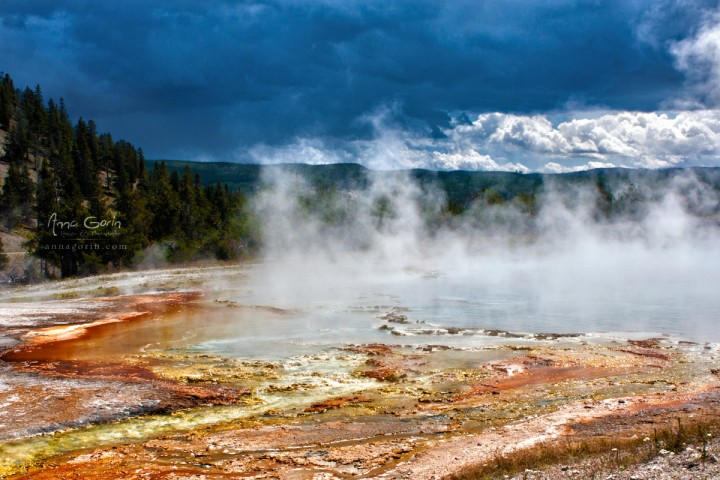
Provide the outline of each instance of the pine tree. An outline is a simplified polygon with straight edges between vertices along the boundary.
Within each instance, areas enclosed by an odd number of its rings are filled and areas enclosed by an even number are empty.
[[[154,170],[150,180],[150,184],[148,204],[149,210],[154,213],[150,230],[150,238],[153,240],[161,240],[173,237],[179,229],[180,198],[171,183],[171,177],[165,162],[161,162]]]
[[[14,127],[10,128],[5,140],[5,151],[3,159],[9,163],[17,163],[25,161],[28,157],[29,143],[26,129],[23,122],[18,122]]]
[[[2,203],[0,206],[0,211],[3,215],[7,227],[12,229],[21,221],[29,222],[31,210],[33,203],[33,193],[34,187],[28,171],[27,166],[24,162],[11,162],[2,186]]]
[[[81,193],[86,198],[92,198],[98,196],[97,174],[92,157],[91,145],[93,142],[87,124],[80,118],[75,129],[75,136],[73,146],[73,157],[74,174],[78,181]]]
[[[60,103],[57,107],[53,101],[49,101],[48,111],[49,137],[49,157],[51,161],[50,166],[58,177],[65,180],[65,183],[70,183],[69,179],[73,179],[75,184],[64,188],[67,190],[74,190],[79,187],[74,179],[74,171],[72,158],[73,146],[73,129],[64,106],[64,101],[60,98]]]
[[[116,178],[115,185],[118,191],[125,189],[125,183],[132,185],[139,179],[139,165],[140,161],[138,152],[133,145],[128,142],[120,140],[114,146],[112,160],[112,168],[118,178]]]
[[[173,171],[170,177],[170,183],[172,188],[175,192],[179,192],[180,186],[180,178],[178,173],[175,169],[175,171]]]
[[[9,75],[5,74],[0,80],[0,128],[7,130],[9,130],[11,124],[11,120],[14,116],[15,108],[16,110],[17,98],[15,88],[12,80]]]
[[[121,223],[121,229],[120,234],[116,239],[119,244],[123,245],[123,249],[118,251],[116,257],[113,261],[124,266],[130,266],[136,253],[148,246],[149,242],[150,228],[152,224],[152,214],[148,211],[145,197],[139,189],[125,188],[118,196],[116,204],[116,208],[118,212],[118,219]]]
[[[2,185],[2,202],[0,205],[0,211],[5,213],[15,208],[19,205],[20,201],[17,195],[17,189],[16,185],[19,175],[17,163],[13,162],[10,164]]]
[[[181,230],[188,239],[195,239],[202,228],[202,216],[198,204],[198,192],[192,175],[189,168],[185,167],[179,187],[179,196],[182,200],[181,209]]]
[[[21,97],[20,104],[20,109],[22,113],[22,122],[27,130],[29,149],[35,157],[35,169],[38,170],[38,157],[41,153],[41,148],[46,140],[47,122],[47,113],[44,107],[41,89],[38,84],[34,91],[28,88],[26,88]]]
[[[29,244],[30,252],[42,259],[41,268],[45,276],[49,276],[49,264],[60,268],[60,255],[57,249],[53,249],[53,245],[57,246],[63,239],[53,235],[50,226],[50,220],[53,214],[60,211],[60,200],[58,188],[58,183],[49,166],[48,161],[44,161],[39,172],[36,193],[36,208],[37,227]]]
[[[34,194],[35,186],[30,176],[27,163],[23,163],[20,168],[17,186],[17,193],[21,203],[20,202],[21,211],[23,218],[26,222],[30,220],[30,215],[34,201]]]
[[[84,259],[82,250],[76,247],[85,245],[84,241],[76,237],[68,239],[59,238],[58,242],[62,242],[64,248],[59,251],[61,276],[65,278],[78,275]],[[82,197],[75,197],[61,202],[58,208],[57,217],[64,220],[69,221],[75,220],[81,223],[89,214],[82,201]]]

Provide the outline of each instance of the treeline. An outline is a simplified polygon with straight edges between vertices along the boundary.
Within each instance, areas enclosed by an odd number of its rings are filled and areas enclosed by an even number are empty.
[[[40,259],[40,274],[50,277],[58,273],[63,277],[98,272],[112,267],[129,266],[143,259],[144,251],[155,245],[167,261],[184,261],[210,256],[220,259],[230,259],[246,254],[254,245],[253,226],[242,195],[221,185],[202,186],[199,176],[187,169],[181,174],[169,171],[164,163],[157,164],[152,171],[147,171],[142,150],[123,140],[115,141],[109,133],[99,133],[94,122],[80,118],[73,125],[62,99],[44,101],[40,85],[35,88],[16,89],[9,75],[0,77],[0,129],[5,135],[3,153],[0,159],[7,169],[0,192],[0,219],[5,231],[26,230],[30,240],[25,244],[29,252]],[[0,263],[5,258],[0,249]]]

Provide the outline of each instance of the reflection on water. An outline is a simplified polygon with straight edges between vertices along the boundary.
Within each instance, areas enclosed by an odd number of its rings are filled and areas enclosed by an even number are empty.
[[[608,266],[596,263],[569,265],[555,259],[496,263],[481,262],[442,269],[383,269],[383,265],[313,263],[290,269],[270,263],[248,267],[228,267],[242,271],[242,281],[228,282],[206,278],[209,292],[204,301],[171,315],[164,315],[137,322],[106,325],[93,329],[93,335],[57,346],[42,353],[46,358],[87,360],[180,348],[194,352],[252,359],[284,359],[346,344],[383,343],[403,345],[443,344],[454,346],[477,347],[514,341],[506,336],[489,336],[487,332],[538,333],[608,333],[622,336],[665,335],[697,341],[720,341],[720,332],[712,327],[720,307],[720,282],[711,262],[669,260],[662,265],[648,265],[646,259],[628,255],[626,263]],[[401,312],[403,320],[399,322],[386,319],[389,312]]]

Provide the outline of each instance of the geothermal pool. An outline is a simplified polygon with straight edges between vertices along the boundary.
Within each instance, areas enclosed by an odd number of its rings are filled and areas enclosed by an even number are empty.
[[[621,268],[596,260],[590,265],[556,265],[559,260],[507,263],[501,268],[490,260],[483,264],[428,269],[387,267],[381,264],[297,263],[290,274],[286,265],[268,263],[194,272],[196,282],[206,291],[201,301],[173,315],[143,321],[113,324],[96,329],[92,335],[55,347],[45,354],[57,359],[92,359],[104,356],[179,350],[248,359],[281,360],[348,344],[381,343],[399,345],[443,344],[455,347],[474,347],[521,342],[548,335],[580,334],[585,338],[643,338],[663,335],[673,339],[703,342],[720,342],[720,330],[714,327],[720,307],[720,279],[712,262],[691,265],[668,260],[662,265],[645,265],[643,270],[633,270],[633,264],[644,260],[629,256]]]
[[[143,457],[145,442],[181,435],[220,435],[214,429],[269,428],[267,421],[293,424],[314,414],[360,428],[369,422],[387,434],[401,421],[419,422],[397,448],[421,451],[440,438],[425,438],[428,430],[476,435],[488,427],[570,407],[576,402],[639,395],[663,395],[715,381],[709,373],[716,364],[720,333],[714,326],[720,307],[720,282],[713,257],[690,252],[668,256],[638,248],[607,257],[549,252],[531,257],[513,256],[419,262],[400,262],[367,258],[319,261],[315,258],[293,258],[280,262],[124,273],[11,290],[0,309],[5,342],[25,328],[24,341],[32,346],[4,356],[15,370],[0,387],[0,403],[17,409],[29,391],[13,390],[14,374],[31,386],[45,376],[41,386],[62,402],[75,395],[56,379],[121,383],[142,400],[146,411],[124,407],[103,417],[84,414],[49,425],[23,425],[23,432],[0,444],[0,471],[13,472],[49,458],[120,444],[135,444],[138,465],[161,469],[196,457],[194,452],[174,453],[175,457],[156,462]],[[78,333],[38,342],[48,332],[32,328],[33,321],[61,330],[74,324],[73,315],[93,320],[119,308],[112,303],[171,292],[199,292],[192,300],[130,320],[105,322]],[[178,403],[169,413],[155,412],[152,405],[179,396],[191,403]],[[112,403],[112,395],[100,392],[93,401],[102,410]],[[400,466],[395,460],[383,464],[384,472]],[[234,458],[227,454],[213,459],[220,465]],[[86,387],[74,385],[80,397],[87,394]],[[154,390],[137,394],[138,384]],[[369,434],[354,433],[365,441]]]
[[[585,337],[632,338],[664,335],[677,340],[720,343],[720,331],[715,327],[720,309],[720,266],[714,257],[695,250],[680,255],[629,249],[609,256],[551,253],[544,256],[464,259],[459,262],[428,261],[421,267],[408,263],[381,262],[367,258],[345,261],[309,258],[237,266],[130,273],[58,283],[56,287],[31,287],[16,290],[0,320],[18,315],[12,305],[27,304],[30,312],[49,303],[48,310],[64,311],[73,300],[110,290],[118,294],[156,292],[170,289],[203,291],[203,299],[178,312],[138,322],[112,324],[95,329],[92,335],[55,347],[47,354],[55,358],[93,359],[102,356],[177,349],[249,359],[282,359],[348,344],[380,343],[402,345],[438,343],[459,347],[477,347],[532,339],[547,334],[581,334]],[[65,304],[56,300],[69,297]]]
[[[258,264],[242,269],[242,279],[230,285],[221,280],[211,284],[207,299],[222,303],[226,308],[190,312],[177,318],[183,332],[191,331],[184,342],[199,351],[249,358],[279,358],[349,343],[381,343],[417,345],[436,342],[457,346],[481,346],[541,334],[578,334],[634,338],[640,336],[665,335],[681,340],[719,342],[720,332],[715,326],[720,310],[720,266],[714,257],[694,251],[681,255],[632,249],[609,256],[592,252],[582,255],[549,254],[528,259],[520,257],[467,259],[421,267],[369,261],[349,262],[320,262],[301,259],[284,264]]]

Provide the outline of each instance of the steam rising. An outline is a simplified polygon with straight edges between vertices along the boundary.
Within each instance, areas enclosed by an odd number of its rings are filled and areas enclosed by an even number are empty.
[[[324,304],[361,305],[386,299],[387,304],[414,309],[418,318],[436,317],[449,324],[520,331],[643,331],[706,339],[720,310],[718,268],[720,264],[718,217],[720,206],[716,185],[688,170],[659,181],[651,181],[640,175],[634,181],[574,182],[565,177],[547,177],[535,198],[498,198],[485,191],[459,215],[450,214],[445,192],[433,182],[420,182],[404,172],[371,172],[366,180],[350,185],[319,185],[290,170],[276,169],[265,178],[265,186],[254,202],[263,224],[265,262],[258,269],[262,301],[295,308]],[[468,309],[446,310],[448,302],[468,303]]]

